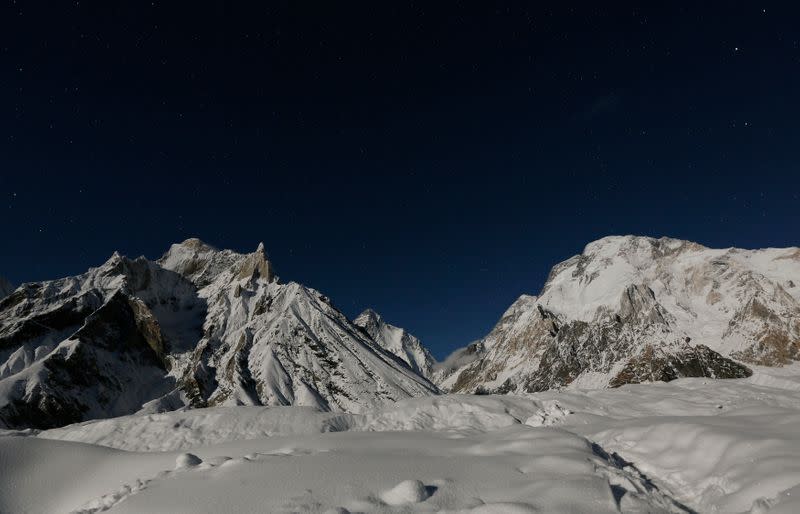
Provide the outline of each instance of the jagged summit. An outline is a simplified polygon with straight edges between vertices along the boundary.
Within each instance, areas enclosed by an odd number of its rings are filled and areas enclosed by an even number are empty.
[[[606,248],[614,250],[624,250],[629,251],[635,248],[660,248],[677,249],[681,248],[706,249],[706,247],[698,243],[665,236],[659,237],[655,237],[629,234],[627,235],[614,235],[606,236],[588,243],[584,248],[583,254],[593,253],[601,249]]]
[[[364,327],[368,325],[381,323],[383,320],[379,313],[371,308],[367,308],[354,319],[354,322],[358,325]]]
[[[515,302],[477,348],[485,348],[481,357],[440,380],[443,387],[458,391],[534,391],[562,386],[597,387],[680,376],[740,376],[748,371],[734,361],[764,365],[781,365],[800,359],[800,288],[796,287],[800,273],[798,248],[749,250],[735,248],[711,249],[693,242],[664,237],[610,236],[587,244],[583,252],[553,267],[539,296]]]
[[[198,251],[204,250],[208,250],[217,251],[217,249],[211,245],[205,242],[200,239],[195,237],[190,237],[177,245],[182,246],[194,249]]]
[[[374,309],[368,308],[355,318],[354,324],[360,327],[383,348],[400,358],[416,372],[430,379],[436,361],[427,349],[422,344],[420,340],[403,329],[387,323],[383,319]]]
[[[235,275],[239,278],[261,278],[269,282],[277,280],[273,267],[266,255],[263,242],[258,245],[255,252],[248,254],[242,254],[229,250],[218,250],[196,238],[191,238],[181,243],[173,244],[170,248],[157,262],[165,268],[181,274],[201,288],[206,286],[216,279],[221,273],[235,269]]]
[[[326,410],[355,412],[408,397],[436,394],[439,389],[395,358],[344,316],[321,293],[296,283],[279,284],[261,243],[253,253],[242,254],[229,250],[218,250],[194,238],[174,245],[156,262],[140,257],[132,260],[116,252],[104,264],[83,274],[47,282],[27,284],[0,304],[0,427],[53,427],[87,419],[123,415],[138,411],[155,412],[189,406],[236,405],[304,405]]]

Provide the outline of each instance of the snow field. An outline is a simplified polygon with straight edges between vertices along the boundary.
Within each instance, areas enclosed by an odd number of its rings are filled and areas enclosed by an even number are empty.
[[[704,512],[800,513],[800,374],[796,368],[760,369],[750,379],[730,380],[683,379],[668,383],[634,385],[612,390],[545,392],[522,397],[453,395],[411,399],[364,414],[336,414],[295,407],[224,407],[130,416],[79,424],[43,432],[9,432],[0,439],[0,512],[289,512],[388,513],[411,512]]]

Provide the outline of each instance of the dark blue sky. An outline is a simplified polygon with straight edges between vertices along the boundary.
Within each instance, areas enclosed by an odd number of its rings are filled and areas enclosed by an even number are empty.
[[[421,337],[439,356],[486,333],[520,292],[537,293],[552,265],[578,252],[591,240],[610,234],[670,235],[714,246],[787,246],[800,244],[800,38],[798,9],[789,3],[749,2],[642,8],[631,5],[553,10],[519,3],[474,7],[467,3],[360,5],[273,3],[131,2],[124,6],[82,1],[59,5],[5,3],[0,17],[0,190],[2,199],[0,273],[17,283],[76,274],[102,262],[114,251],[157,258],[172,243],[194,235],[216,246],[251,251],[263,239],[281,277],[320,289],[351,317],[369,305]]]

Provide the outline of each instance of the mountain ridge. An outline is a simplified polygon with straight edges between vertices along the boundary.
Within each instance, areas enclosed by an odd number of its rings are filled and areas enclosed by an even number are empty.
[[[641,236],[609,236],[587,244],[582,253],[553,266],[538,297],[524,295],[507,311],[492,331],[475,345],[480,354],[473,361],[436,379],[442,388],[454,391],[520,392],[566,387],[610,387],[639,381],[669,379],[684,376],[744,376],[750,371],[739,362],[762,365],[781,365],[800,359],[800,292],[796,285],[800,270],[800,251],[796,247],[758,250],[712,249],[689,241]]]
[[[387,323],[374,309],[368,308],[353,320],[354,324],[362,328],[377,342],[385,349],[400,358],[416,372],[425,377],[430,379],[436,363],[435,359],[427,348],[423,345],[419,339],[404,329]]]
[[[152,413],[187,407],[247,405],[297,405],[337,412],[361,412],[405,398],[438,394],[441,390],[465,393],[521,393],[564,388],[601,388],[690,376],[729,378],[749,376],[749,365],[781,366],[800,359],[800,252],[798,248],[750,250],[709,248],[686,240],[640,236],[611,236],[588,243],[582,253],[553,266],[539,295],[522,295],[508,307],[490,333],[438,363],[414,335],[389,323],[370,308],[351,321],[324,294],[295,282],[281,283],[262,243],[250,254],[218,249],[194,237],[172,245],[159,259],[129,258],[115,252],[101,265],[73,277],[21,285],[0,301],[0,426],[50,428],[84,420],[141,412]]]
[[[323,410],[355,412],[404,398],[439,393],[435,386],[399,362],[332,305],[327,297],[298,283],[279,283],[260,243],[255,252],[244,254],[214,248],[196,238],[173,245],[159,260],[130,259],[115,252],[104,264],[83,274],[47,282],[25,284],[0,303],[0,423],[9,427],[52,427],[89,419],[142,412],[157,412],[186,406],[237,405],[307,405]]]

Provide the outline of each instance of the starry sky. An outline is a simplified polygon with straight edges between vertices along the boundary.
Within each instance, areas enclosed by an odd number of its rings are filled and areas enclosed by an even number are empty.
[[[799,8],[788,2],[668,2],[669,6],[645,7],[615,2],[613,7],[557,8],[519,2],[367,2],[11,2],[0,10],[0,273],[16,283],[75,275],[105,261],[113,251],[157,259],[172,243],[196,236],[215,246],[251,252],[262,240],[282,279],[298,281],[325,292],[351,318],[369,305],[419,336],[439,357],[485,334],[520,293],[538,293],[552,265],[581,251],[587,242],[611,234],[668,235],[722,248],[800,245],[800,53]]]

